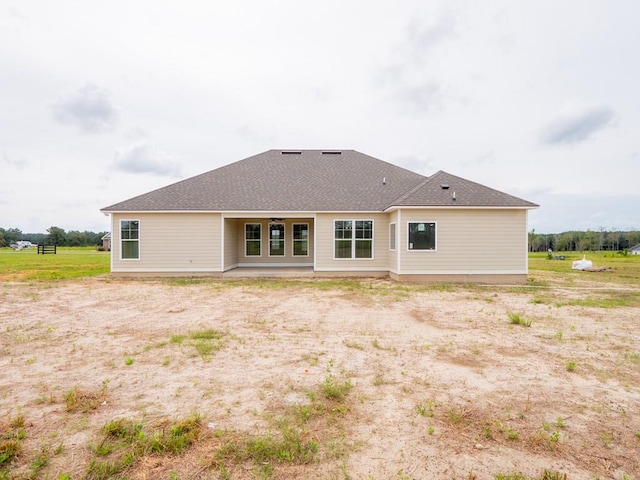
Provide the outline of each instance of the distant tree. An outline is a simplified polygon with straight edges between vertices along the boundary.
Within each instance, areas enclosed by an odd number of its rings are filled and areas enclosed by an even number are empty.
[[[46,243],[51,245],[66,246],[67,244],[66,233],[64,229],[54,226],[47,229],[48,234],[45,241]]]
[[[0,246],[7,246],[13,242],[21,240],[23,235],[20,229],[15,228],[11,228],[7,229],[0,228],[0,233],[2,238]]]

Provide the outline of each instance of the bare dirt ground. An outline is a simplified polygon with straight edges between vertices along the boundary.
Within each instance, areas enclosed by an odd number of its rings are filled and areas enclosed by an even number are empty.
[[[579,304],[581,299],[607,297],[606,285],[595,282],[546,289],[493,287],[407,287],[383,280],[344,281],[254,282],[123,280],[106,277],[53,283],[0,283],[0,423],[22,415],[27,436],[7,478],[85,478],[102,425],[119,417],[154,422],[199,413],[204,427],[197,442],[182,455],[145,456],[120,475],[130,478],[262,478],[445,479],[493,479],[497,473],[519,472],[538,477],[544,469],[562,472],[570,479],[640,479],[640,319],[638,307],[606,308]],[[309,463],[277,461],[267,469],[248,460],[223,463],[213,460],[223,435],[278,434],[273,420],[293,407],[308,404],[327,377],[353,385],[345,401],[331,418],[331,428],[316,432],[311,422],[304,434],[318,443],[318,455]],[[69,412],[64,398],[75,388],[80,392],[102,392],[96,409]],[[200,351],[191,334],[209,329],[219,332],[212,351]],[[36,469],[32,460],[45,449],[49,453],[46,466]],[[529,327],[510,322],[518,318]]]

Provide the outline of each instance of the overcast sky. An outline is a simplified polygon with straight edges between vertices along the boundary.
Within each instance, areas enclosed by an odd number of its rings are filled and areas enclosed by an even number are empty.
[[[51,225],[70,230],[107,231],[110,221],[98,209],[269,149],[354,149],[428,176],[441,169],[542,205],[529,215],[529,230],[549,234],[572,229],[640,229],[640,1],[537,1],[325,0],[321,2],[281,1],[34,1],[1,1],[0,6],[0,228],[19,228],[26,233],[45,232]]]

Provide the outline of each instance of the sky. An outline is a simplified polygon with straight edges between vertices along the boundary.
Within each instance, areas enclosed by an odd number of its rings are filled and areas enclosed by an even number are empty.
[[[327,0],[309,3],[292,0],[198,1],[0,0],[0,227],[44,234],[51,225],[68,230],[109,231],[109,220],[99,209],[270,149],[353,149],[428,176],[442,170],[537,203],[541,208],[529,212],[529,232],[548,233],[587,229],[640,230],[640,60],[640,2],[633,0],[489,0],[480,2],[473,0]]]

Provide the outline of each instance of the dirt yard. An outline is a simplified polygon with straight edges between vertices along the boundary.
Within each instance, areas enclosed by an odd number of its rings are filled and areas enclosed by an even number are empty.
[[[24,424],[20,451],[5,467],[5,478],[100,478],[97,473],[88,474],[93,459],[109,459],[109,452],[99,452],[102,426],[116,419],[130,419],[154,426],[198,413],[202,427],[196,440],[182,455],[144,453],[114,478],[149,479],[270,478],[433,479],[494,479],[496,474],[520,472],[537,479],[545,469],[566,474],[568,479],[640,479],[640,308],[623,303],[625,296],[638,297],[640,288],[622,294],[597,283],[545,287],[408,287],[381,280],[343,281],[193,281],[121,280],[105,277],[55,283],[0,283],[0,422],[7,433],[13,424]],[[298,428],[308,456],[291,458],[280,452],[271,460],[233,454],[232,447],[252,439],[278,437]],[[344,388],[345,398],[319,400],[328,384]],[[75,409],[73,399],[96,401]]]

